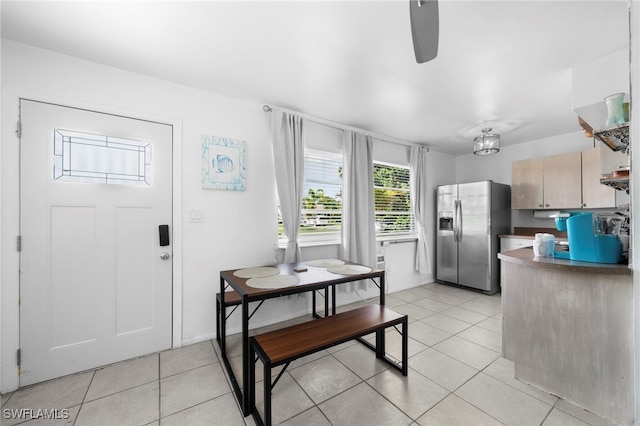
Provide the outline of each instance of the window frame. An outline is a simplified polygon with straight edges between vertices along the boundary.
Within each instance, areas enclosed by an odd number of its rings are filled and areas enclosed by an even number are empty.
[[[410,166],[375,160],[373,162],[374,171],[376,165],[406,169],[408,189],[390,187],[389,189],[407,192],[409,199],[409,208],[405,213],[391,212],[383,210],[379,210],[375,206],[375,217],[379,214],[409,214],[410,218],[410,228],[405,231],[380,233],[376,228],[376,241],[402,240],[411,239],[416,238],[415,217],[411,200],[411,189]],[[341,244],[342,208],[339,209],[340,215],[340,225],[337,231],[331,232],[302,232],[302,223],[304,214],[309,214],[309,210],[302,208],[298,226],[298,241],[301,247],[309,246],[336,245]],[[323,156],[329,158],[335,164],[342,168],[343,154],[314,148],[305,148],[305,176],[303,180],[303,190],[302,199],[307,196],[309,185],[307,170],[307,162],[309,154]],[[286,246],[288,242],[288,238],[284,235],[280,210],[278,205],[278,246],[282,248]],[[340,188],[339,193],[342,194],[342,178],[340,178]],[[376,186],[374,181],[374,190],[384,188]],[[315,184],[323,184],[323,182],[316,181]]]
[[[415,216],[411,199],[411,173],[409,165],[403,165],[375,160],[373,162],[374,174],[377,166],[396,168],[406,170],[406,180],[407,188],[376,186],[374,177],[374,198],[376,190],[389,190],[407,193],[408,205],[408,210],[379,210],[377,203],[377,197],[375,201],[376,235],[376,241],[392,240],[404,237],[416,237]],[[378,216],[383,214],[388,215],[409,215],[409,229],[400,231],[382,232],[378,231]]]
[[[339,196],[340,205],[339,209],[328,208],[326,209],[305,209],[303,204],[298,225],[298,241],[301,246],[324,245],[331,245],[340,244],[341,240],[342,214],[342,200]],[[319,159],[326,162],[329,167],[334,167],[339,170],[343,168],[342,159],[342,154],[313,148],[305,148],[304,156],[305,166],[305,175],[303,179],[303,187],[301,197],[301,201],[308,197],[310,187],[324,186],[328,187],[335,186],[338,181],[325,180],[318,178],[309,178],[310,167],[308,167],[308,162]],[[303,221],[306,215],[313,215],[314,213],[318,216],[329,216],[332,214],[339,213],[339,223],[336,230],[332,231],[304,232],[303,227]],[[278,243],[279,247],[286,246],[288,239],[282,230],[282,221],[280,212],[278,207]],[[340,176],[338,194],[342,194],[342,179]],[[336,220],[329,217],[329,219],[324,219],[320,218],[319,221],[326,220]],[[321,226],[326,224],[318,223]]]

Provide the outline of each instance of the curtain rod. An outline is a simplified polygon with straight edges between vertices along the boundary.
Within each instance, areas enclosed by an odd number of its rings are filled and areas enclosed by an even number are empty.
[[[408,146],[423,146],[429,153],[430,148],[423,145],[384,135],[364,130],[354,127],[345,125],[325,119],[305,114],[279,107],[274,107],[267,104],[263,105],[263,112],[270,112],[275,108],[285,112],[292,113],[300,116],[316,123],[340,130],[349,130],[369,135],[388,142],[400,144]]]

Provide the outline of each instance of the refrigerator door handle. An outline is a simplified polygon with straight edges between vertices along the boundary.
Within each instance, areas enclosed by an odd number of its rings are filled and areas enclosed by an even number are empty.
[[[460,199],[458,202],[457,208],[458,220],[457,218],[458,234],[458,241],[461,242],[463,237],[463,233],[462,212],[462,202]]]
[[[457,242],[459,241],[458,234],[458,205],[459,201],[458,200],[454,200],[454,204],[453,225],[453,231],[454,241]]]

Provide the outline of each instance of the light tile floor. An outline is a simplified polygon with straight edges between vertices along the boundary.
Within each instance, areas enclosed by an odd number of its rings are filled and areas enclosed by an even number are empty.
[[[274,423],[286,425],[474,425],[541,425],[548,426],[609,425],[607,421],[514,379],[513,364],[501,357],[501,298],[433,283],[387,295],[387,306],[409,315],[409,374],[406,378],[375,358],[370,350],[356,342],[350,342],[293,362],[275,388],[273,396]],[[242,416],[221,363],[216,341],[208,341],[178,349],[166,351],[27,387],[2,396],[2,425],[26,424],[33,425],[234,425],[255,424],[252,418]],[[59,417],[69,417],[56,420],[10,418],[13,413],[25,413],[19,409],[32,409],[35,416],[37,409],[59,409]],[[240,370],[239,335],[229,336],[229,349],[234,371]],[[387,353],[397,359],[400,355],[400,336],[392,329],[387,336]],[[262,407],[261,395],[262,381],[257,386],[257,406]]]

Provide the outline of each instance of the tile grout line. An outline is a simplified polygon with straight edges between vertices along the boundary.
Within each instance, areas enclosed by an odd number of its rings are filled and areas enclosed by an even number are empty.
[[[427,377],[422,374],[416,370],[410,368],[414,373],[418,374],[433,383],[437,386],[443,389],[448,392],[443,398],[439,400],[435,403],[428,409],[414,419],[414,418],[404,411],[394,403],[379,392],[365,381],[373,390],[384,398],[397,408],[408,417],[412,420],[413,423],[417,423],[418,419],[426,414],[451,395],[454,393]]]
[[[86,389],[81,402],[80,407],[73,422],[73,426],[75,426],[75,425],[79,418],[87,396],[90,388],[95,378],[95,375],[97,370],[95,368],[92,372],[91,380],[90,380],[89,384]]]
[[[547,403],[532,395],[530,395],[514,387],[510,384],[505,382],[500,379],[485,372],[486,369],[502,357],[502,354],[498,354],[498,357],[481,369],[480,369],[472,376],[450,393],[460,398],[477,409],[486,414],[500,423],[503,423],[501,421],[485,411],[481,408],[468,401],[461,396],[455,393],[461,388],[482,373],[495,380],[496,380],[512,389],[547,405]],[[442,354],[471,367],[475,369],[476,368],[443,352],[432,346],[430,348],[439,352]],[[539,425],[542,425],[546,419],[553,410],[559,399],[558,397],[551,407],[549,411]],[[468,340],[463,337],[457,336],[464,340],[477,345],[483,348],[493,351],[493,350],[484,346]],[[448,338],[443,340],[444,341],[471,328],[469,327],[459,332],[454,334]],[[492,318],[499,314],[494,314],[486,319]],[[477,326],[477,323],[471,327]],[[481,322],[486,320],[482,320]]]
[[[425,415],[443,401],[447,398],[453,395],[464,400],[463,398],[455,394],[455,392],[482,372],[490,365],[500,358],[500,355],[480,370],[443,352],[435,348],[436,345],[453,337],[474,326],[473,324],[461,331],[453,334],[431,346],[427,345],[425,349],[413,355],[412,357],[429,349],[432,349],[440,353],[474,369],[477,370],[473,375],[454,390],[450,391],[428,377],[416,370],[412,369],[412,371],[431,381],[448,392],[448,394],[415,419],[410,416],[370,385],[364,379],[364,382],[368,385],[378,394],[397,408],[414,422],[417,422],[417,419]],[[465,400],[468,403],[474,407],[500,423],[500,421],[480,408]],[[490,349],[476,343],[468,341],[483,348]],[[448,333],[448,331],[432,326],[437,329],[444,331]],[[461,337],[460,338],[467,340]],[[425,323],[426,325],[430,325]]]
[[[495,360],[490,363],[481,370],[479,370],[461,361],[454,358],[449,355],[439,351],[432,347],[428,347],[424,350],[432,349],[452,359],[470,367],[477,371],[474,374],[458,386],[452,391],[444,387],[415,369],[411,369],[416,373],[419,374],[449,392],[446,397],[432,407],[421,415],[423,416],[434,408],[444,400],[448,398],[452,395],[456,396],[480,411],[486,414],[500,423],[502,423],[497,419],[488,413],[487,413],[479,407],[476,406],[455,393],[458,390],[477,376],[484,371],[485,367],[486,368],[497,360]]]
[[[424,413],[423,412],[422,417],[434,408],[444,400],[448,398],[452,395],[462,399],[464,401],[490,417],[498,422],[502,424],[502,422],[496,418],[479,407],[478,407],[469,401],[467,401],[463,398],[455,393],[455,392],[461,388],[480,374],[484,372],[484,370],[494,363],[495,361],[501,357],[501,354],[498,354],[498,357],[481,369],[476,369],[475,367],[455,358],[450,355],[443,352],[435,348],[436,345],[449,339],[475,326],[480,322],[484,321],[498,314],[494,314],[474,324],[470,324],[470,326],[458,332],[453,334],[445,339],[431,346],[427,345],[427,349],[419,352],[419,354],[429,349],[432,349],[440,353],[445,356],[449,357],[459,362],[472,368],[477,371],[470,377],[452,391],[446,390],[450,392],[447,396],[437,403]],[[464,340],[477,345],[488,350],[495,352],[491,349],[485,347],[474,342],[468,341],[468,340],[458,336],[460,338]],[[495,379],[499,381],[524,394],[525,395],[529,395],[513,387],[508,384],[503,382],[498,379],[494,378]],[[459,321],[466,322],[449,316],[441,312],[436,312],[454,319]],[[451,307],[457,307],[460,309],[468,310],[468,311],[476,313],[475,311],[471,311],[457,305]],[[432,380],[417,371],[416,372],[429,380]],[[493,378],[490,374],[488,376]],[[483,313],[479,315],[484,315]],[[438,328],[433,326],[431,327]],[[414,354],[414,356],[416,355],[418,354]],[[438,386],[442,387],[441,385]],[[471,299],[474,300],[476,299]],[[442,330],[445,331],[447,330]],[[488,373],[483,373],[486,374]]]
[[[556,407],[560,398],[557,398],[556,400],[549,411],[545,416],[543,420],[541,421],[540,425],[544,425],[544,424]],[[571,417],[573,417],[572,415]]]

